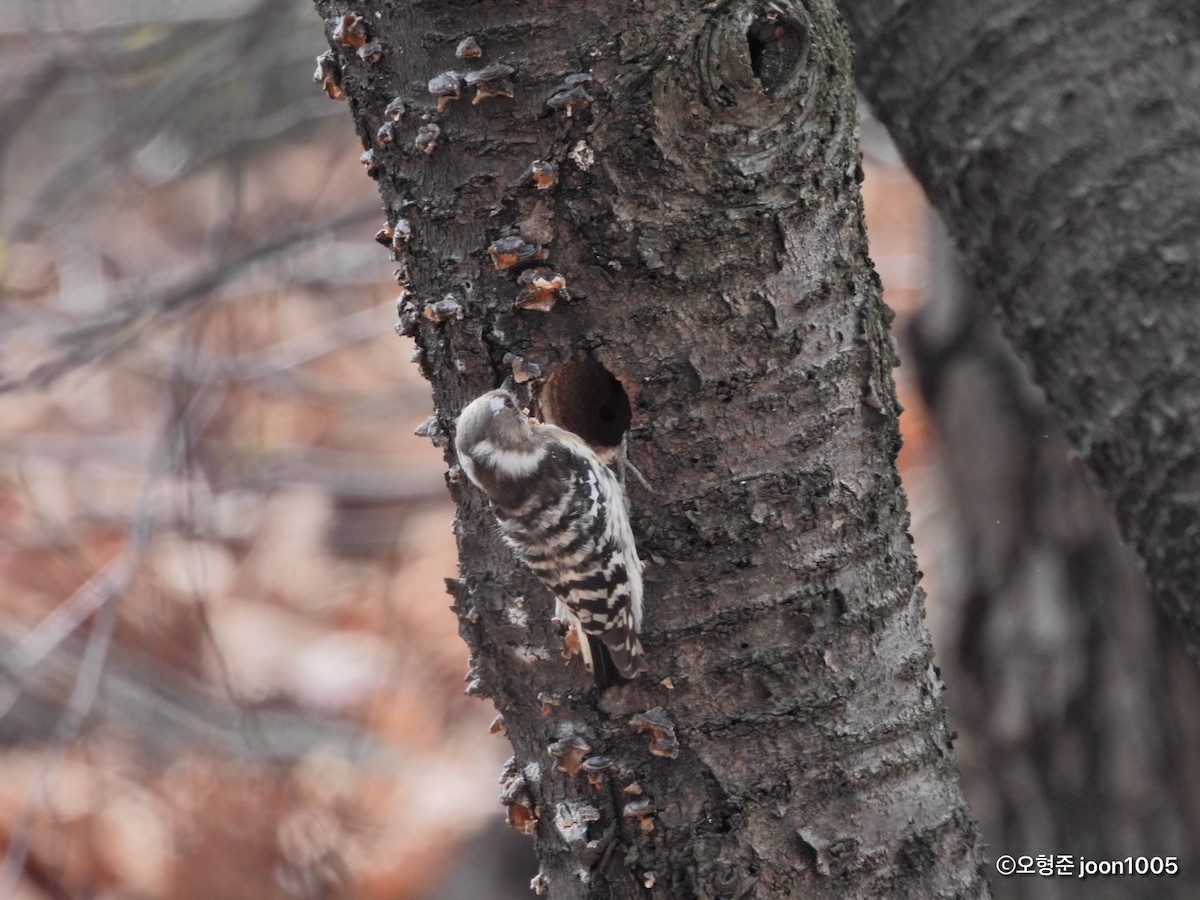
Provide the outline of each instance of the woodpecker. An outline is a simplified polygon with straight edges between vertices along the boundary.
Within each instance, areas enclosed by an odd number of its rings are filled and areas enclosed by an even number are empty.
[[[503,388],[484,393],[464,408],[457,421],[455,446],[462,472],[490,498],[503,540],[556,596],[558,615],[575,626],[585,663],[600,689],[612,682],[609,662],[623,679],[630,679],[646,668],[639,636],[643,611],[643,590],[641,566],[630,524],[624,489],[616,475],[578,435],[557,426],[531,423],[513,394]]]

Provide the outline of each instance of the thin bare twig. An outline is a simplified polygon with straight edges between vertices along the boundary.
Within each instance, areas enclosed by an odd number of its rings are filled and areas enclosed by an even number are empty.
[[[136,298],[104,312],[87,323],[65,329],[55,338],[63,350],[55,357],[40,364],[23,376],[0,379],[0,393],[29,388],[42,389],[72,371],[115,354],[133,342],[148,322],[174,313],[230,282],[234,277],[258,262],[316,240],[336,230],[364,220],[379,209],[377,204],[364,204],[336,219],[291,230],[250,247],[238,255],[211,260],[190,278],[183,282]]]
[[[271,76],[287,68],[288,61],[309,55],[301,46],[308,43],[294,5],[285,0],[265,0],[247,7],[241,15],[220,21],[209,19],[163,26],[173,33],[159,42],[153,55],[130,49],[119,31],[76,34],[64,29],[50,29],[47,35],[77,71],[102,84],[102,90],[92,90],[93,102],[105,102],[115,127],[73,132],[65,157],[45,179],[12,232],[18,240],[33,240],[60,217],[86,206],[107,184],[104,176],[120,170],[137,151],[165,132],[181,139],[189,149],[186,170],[191,171],[213,158],[227,154],[232,147],[215,142],[209,125],[226,125],[230,119],[256,119],[264,109],[246,99],[230,110],[228,96],[244,97],[248,85],[271,83],[278,94],[279,81]],[[144,68],[154,67],[156,78],[143,78],[136,103],[123,102],[128,81],[104,78],[112,71],[129,71],[129,59],[144,59]],[[262,41],[262,34],[272,34],[272,41]],[[247,142],[234,135],[237,145]]]
[[[102,670],[110,648],[119,606],[117,602],[134,569],[132,554],[128,552],[122,555],[122,564],[116,571],[123,577],[106,579],[105,583],[109,588],[102,599],[66,709],[56,729],[55,739],[45,757],[35,790],[27,801],[10,840],[3,868],[0,872],[0,897],[13,898],[22,877],[37,817],[47,802],[58,772],[65,760],[68,749],[80,730],[95,701],[101,680]]]
[[[54,609],[25,636],[14,650],[11,661],[7,661],[4,666],[12,680],[0,688],[0,719],[8,712],[19,697],[26,675],[52,652],[99,609],[124,588],[130,576],[128,554],[123,552],[91,577],[65,601]]]
[[[41,659],[79,625],[79,613],[90,604],[95,610],[95,618],[66,708],[56,727],[54,739],[46,754],[36,787],[27,801],[11,837],[0,876],[0,897],[12,897],[22,877],[38,815],[47,802],[70,747],[79,734],[97,699],[119,612],[119,603],[148,547],[155,520],[153,492],[164,476],[178,469],[186,456],[190,429],[202,428],[217,407],[203,386],[185,405],[175,402],[169,383],[165,390],[168,407],[163,430],[152,464],[143,481],[135,507],[138,511],[123,552],[99,576],[88,581],[97,589],[77,591],[70,602],[63,604],[34,629],[34,652],[48,646]]]

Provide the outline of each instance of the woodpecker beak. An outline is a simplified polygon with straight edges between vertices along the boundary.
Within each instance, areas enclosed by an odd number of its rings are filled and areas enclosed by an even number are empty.
[[[512,372],[510,372],[499,387],[500,390],[508,391],[510,393],[514,393],[516,383]]]

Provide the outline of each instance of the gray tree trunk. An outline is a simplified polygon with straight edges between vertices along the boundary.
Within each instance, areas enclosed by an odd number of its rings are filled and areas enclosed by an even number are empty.
[[[673,3],[509,6],[442,2],[362,7],[362,23],[342,7],[318,0],[335,56],[326,67],[331,93],[346,92],[381,189],[402,283],[401,328],[416,335],[421,368],[432,380],[436,413],[423,431],[448,444],[458,409],[509,373],[535,377],[541,414],[608,448],[623,440],[655,492],[631,485],[633,520],[646,568],[648,675],[599,695],[590,689],[578,658],[564,664],[547,594],[499,542],[483,497],[462,479],[450,479],[459,507],[460,578],[450,586],[473,661],[469,688],[494,699],[515,750],[504,788],[511,822],[535,833],[543,887],[554,897],[976,897],[986,895],[978,837],[959,792],[894,463],[898,437],[887,320],[863,235],[850,48],[829,2],[682,8]],[[483,55],[455,57],[468,35]]]
[[[938,468],[946,486],[924,563],[936,572],[938,608],[936,642],[952,720],[960,735],[962,785],[993,856],[1070,853],[1068,877],[1016,876],[994,880],[996,898],[1188,898],[1200,895],[1200,873],[1188,864],[1200,850],[1200,674],[1187,656],[1178,632],[1149,600],[1139,568],[1087,474],[978,295],[958,287],[952,253],[942,240],[930,299],[905,336],[924,396],[938,429],[942,460]],[[1128,857],[1176,857],[1182,867],[1177,877],[1072,878],[1079,858],[1120,861]]]
[[[972,289],[1003,314],[1008,332],[1116,511],[1121,530],[1140,556],[1154,596],[1180,628],[1194,656],[1200,649],[1200,402],[1200,320],[1195,302],[1200,283],[1200,47],[1200,15],[1192,0],[1023,0],[983,5],[972,0],[844,0],[840,3],[858,48],[859,82],[946,222]]]

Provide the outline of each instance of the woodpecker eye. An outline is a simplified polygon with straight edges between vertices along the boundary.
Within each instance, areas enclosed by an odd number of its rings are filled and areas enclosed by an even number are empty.
[[[514,408],[514,404],[511,398],[506,397],[503,402],[505,407],[510,409]]]

